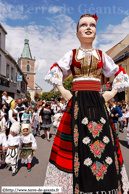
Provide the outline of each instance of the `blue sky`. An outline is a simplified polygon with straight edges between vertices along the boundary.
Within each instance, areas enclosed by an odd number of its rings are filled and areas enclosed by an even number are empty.
[[[79,42],[76,37],[76,26],[80,16],[85,13],[89,13],[94,14],[96,11],[98,16],[97,29],[97,34],[96,38],[94,42],[94,47],[106,51],[116,44],[126,36],[129,32],[129,1],[127,0],[119,1],[121,0],[98,0],[100,1],[93,0],[89,1],[81,0],[77,1],[73,0],[31,0],[0,0],[0,21],[8,33],[6,37],[6,48],[16,60],[20,57],[23,49],[24,44],[24,40],[26,32],[26,27],[28,27],[28,34],[30,42],[30,47],[33,57],[36,56],[36,83],[42,87],[44,91],[49,91],[52,87],[52,86],[44,82],[44,77],[48,70],[54,62],[59,60],[65,53],[72,49],[79,47]]]

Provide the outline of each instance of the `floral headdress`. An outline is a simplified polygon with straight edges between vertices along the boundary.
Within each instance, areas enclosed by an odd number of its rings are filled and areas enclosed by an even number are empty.
[[[96,13],[93,15],[91,16],[96,20],[98,20],[98,18],[96,14]]]

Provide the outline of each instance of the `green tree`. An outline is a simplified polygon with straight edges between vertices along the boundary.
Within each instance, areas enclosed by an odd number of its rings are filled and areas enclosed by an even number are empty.
[[[51,98],[53,98],[54,93],[52,92],[43,92],[42,95],[42,99],[45,100],[51,100]]]
[[[63,84],[64,88],[71,91],[72,93],[72,86],[73,76],[68,77],[70,78],[66,78]]]
[[[47,92],[43,92],[42,94],[42,98],[43,100],[47,99]]]
[[[42,94],[39,94],[39,100],[42,100]]]
[[[54,96],[55,99],[57,99],[61,97],[61,93],[59,91],[55,91]]]
[[[30,98],[30,94],[28,92],[27,94],[27,100],[31,99]]]

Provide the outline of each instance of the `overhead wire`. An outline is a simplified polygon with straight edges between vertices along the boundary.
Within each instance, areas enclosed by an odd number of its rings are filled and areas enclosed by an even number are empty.
[[[76,33],[76,30],[75,32],[73,31],[63,31],[55,30],[57,31],[51,30],[35,30],[37,29],[32,30],[28,29],[27,31],[29,32],[30,31],[39,31],[44,32],[42,31],[46,32],[50,32],[55,33],[53,32],[57,33],[55,32],[62,33]],[[118,34],[124,35],[125,34],[127,35],[128,33],[112,33],[108,32],[110,33],[98,32],[95,34],[115,34],[113,35]],[[6,29],[6,31],[14,30],[15,31],[26,31],[26,29]]]

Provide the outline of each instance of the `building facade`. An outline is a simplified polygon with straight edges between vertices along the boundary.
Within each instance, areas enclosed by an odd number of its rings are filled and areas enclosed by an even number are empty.
[[[29,40],[27,32],[26,35],[24,42],[24,46],[23,51],[20,58],[18,59],[18,63],[20,66],[23,72],[26,76],[28,84],[27,87],[27,91],[30,95],[30,97],[34,102],[34,97],[36,93],[36,92],[41,93],[42,93],[41,90],[42,90],[41,87],[40,87],[36,85],[35,80],[35,74],[36,76],[35,69],[35,58],[32,58],[31,52],[29,44]],[[37,88],[37,86],[38,87],[38,91]]]
[[[110,49],[106,52],[114,61],[117,65],[122,66],[122,69],[123,67],[128,75],[129,75],[129,45],[128,47],[129,43],[129,35],[126,36],[126,37],[117,44]],[[127,90],[125,92],[117,93],[117,96],[116,94],[115,98],[117,101],[126,100],[124,101],[129,102],[129,89],[125,89]],[[111,77],[110,78],[110,82],[114,82],[113,81],[115,77],[113,76]]]
[[[4,90],[5,91],[6,91],[8,95],[9,96],[13,97],[15,99],[22,98],[26,97],[27,93],[27,81],[25,76],[22,71],[20,67],[17,63],[16,61],[11,55],[5,48],[5,41],[7,32],[6,31],[0,23],[0,99]],[[22,81],[17,81],[16,77],[18,76],[16,75],[21,75],[22,77]]]

